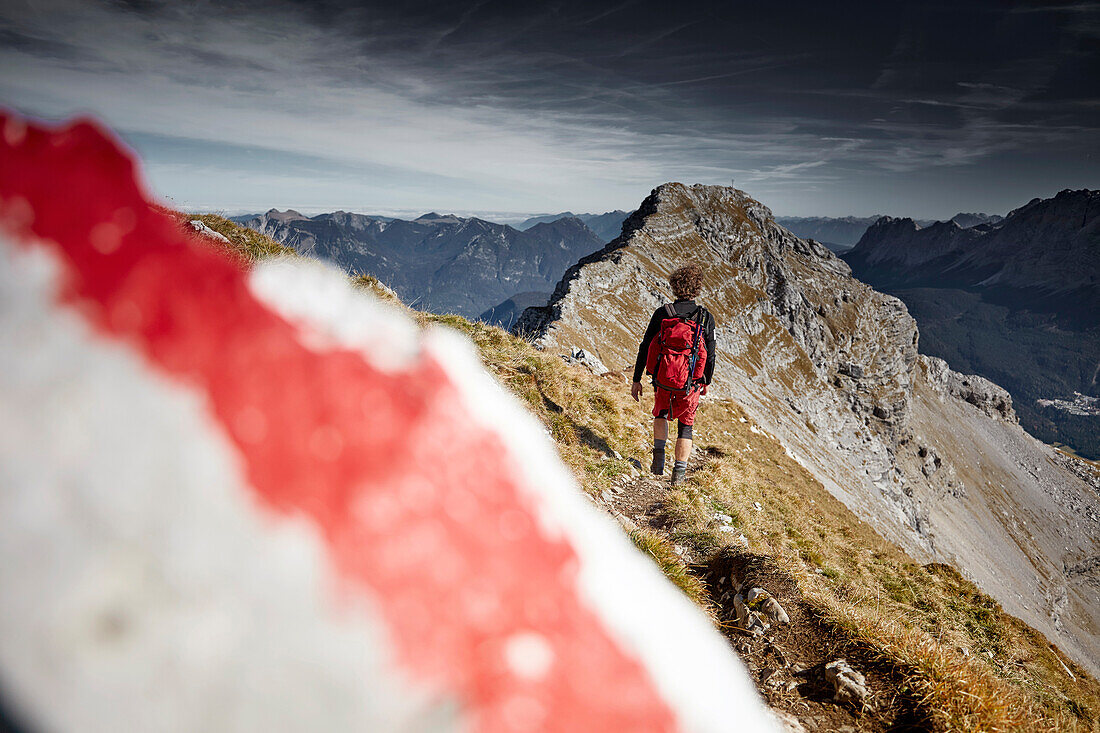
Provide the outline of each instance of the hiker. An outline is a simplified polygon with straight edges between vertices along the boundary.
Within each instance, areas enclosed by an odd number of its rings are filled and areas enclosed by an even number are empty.
[[[654,443],[651,470],[655,475],[663,475],[665,464],[665,445],[668,437],[669,421],[675,419],[678,423],[671,484],[675,486],[685,479],[687,463],[691,451],[694,419],[701,395],[705,395],[713,373],[715,361],[714,318],[705,308],[694,303],[702,284],[702,271],[698,264],[690,263],[676,269],[668,279],[676,300],[660,307],[653,314],[640,345],[634,371],[631,395],[638,402],[642,393],[641,375],[644,370],[651,375],[655,392],[654,407]]]

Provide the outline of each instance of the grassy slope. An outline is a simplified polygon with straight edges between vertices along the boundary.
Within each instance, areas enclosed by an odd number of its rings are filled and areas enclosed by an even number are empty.
[[[292,255],[296,252],[291,248],[278,243],[264,235],[242,226],[216,214],[190,214],[180,215],[181,221],[199,220],[216,232],[226,237],[230,240],[232,251],[250,261],[265,257],[280,255]]]
[[[732,534],[718,532],[713,517],[715,510],[730,515],[752,553],[768,556],[795,580],[811,608],[852,653],[891,666],[930,712],[938,730],[1100,731],[1100,683],[1054,649],[1043,636],[1009,614],[948,565],[919,565],[859,520],[786,453],[782,445],[753,425],[735,402],[709,402],[702,407],[697,444],[712,456],[667,503],[670,522],[664,531],[640,530],[631,537],[690,598],[710,612],[710,600],[702,582],[674,550],[674,544],[689,547],[696,556],[730,549]],[[463,332],[474,341],[487,367],[544,423],[585,492],[595,498],[631,471],[630,456],[645,460],[649,446],[647,412],[630,398],[622,378],[596,377],[499,329],[456,316],[412,312],[422,326],[443,325]],[[249,259],[268,254],[276,243],[241,242]],[[359,277],[357,283],[392,302],[392,295],[370,278]],[[217,231],[230,236],[221,219]]]

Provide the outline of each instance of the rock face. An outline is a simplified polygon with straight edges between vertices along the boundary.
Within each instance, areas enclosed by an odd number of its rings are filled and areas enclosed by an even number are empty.
[[[941,287],[973,288],[997,300],[1018,304],[1022,298],[1033,310],[1050,309],[1073,313],[1095,327],[1100,321],[1100,191],[1066,190],[1049,199],[1036,199],[1009,213],[1004,220],[963,229],[954,220],[921,227],[912,220],[883,217],[870,228],[845,258],[858,276],[884,288]]]
[[[1027,435],[1017,424],[1009,394],[985,379],[953,373],[944,362],[918,354],[918,329],[903,303],[854,279],[847,264],[817,242],[802,240],[776,224],[768,208],[734,188],[672,184],[657,187],[625,223],[622,236],[568,269],[546,308],[528,308],[515,327],[545,349],[565,355],[582,348],[612,370],[631,369],[642,332],[654,308],[670,298],[666,276],[686,259],[700,261],[706,274],[701,301],[716,315],[718,360],[710,398],[735,398],[835,495],[880,532],[921,560],[951,561],[1010,610],[1044,632],[1093,670],[1100,669],[1100,609],[1095,574],[1074,576],[1063,568],[1100,554],[1100,524],[1089,517],[1098,505],[1097,495],[1079,477],[1056,464],[1053,450]]]
[[[302,254],[333,262],[349,272],[371,274],[396,291],[403,301],[426,311],[456,313],[473,318],[520,292],[549,292],[564,270],[579,258],[600,248],[605,242],[577,218],[566,218],[534,225],[525,231],[479,219],[429,213],[413,221],[379,218],[341,211],[308,218],[294,211],[280,212],[274,210],[248,221],[245,225],[297,250]]]
[[[966,229],[948,221],[924,227],[909,219],[883,218],[870,227],[856,248],[843,255],[857,277],[902,299],[920,325],[924,352],[948,360],[955,368],[983,375],[1008,389],[1014,398],[1023,428],[1045,441],[1066,443],[1088,458],[1100,458],[1100,423],[1094,418],[1064,413],[1039,400],[1072,399],[1074,392],[1100,397],[1100,191],[1067,191],[1047,200],[1036,199],[1011,213],[1001,222],[994,220]],[[971,221],[976,215],[959,215],[954,221]]]
[[[952,371],[944,360],[933,357],[922,357],[929,382],[940,391],[978,407],[989,416],[1015,422],[1016,418],[1009,393],[1001,387],[982,377],[975,375],[963,375]]]

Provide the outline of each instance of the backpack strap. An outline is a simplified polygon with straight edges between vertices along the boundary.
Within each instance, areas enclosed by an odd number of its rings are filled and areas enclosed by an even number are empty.
[[[676,317],[675,310],[672,303],[668,303],[664,305],[664,309],[666,313],[667,317],[671,318]]]

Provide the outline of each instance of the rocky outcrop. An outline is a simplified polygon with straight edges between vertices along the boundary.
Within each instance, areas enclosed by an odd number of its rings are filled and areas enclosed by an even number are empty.
[[[189,220],[189,225],[195,232],[199,234],[221,242],[227,244],[229,243],[229,239],[218,232],[212,229],[202,221],[197,219]]]
[[[932,387],[975,406],[991,417],[1017,422],[1010,395],[1007,391],[989,380],[977,375],[963,375],[951,370],[946,361],[933,357],[921,355],[921,361]]]
[[[834,687],[834,700],[840,704],[848,704],[861,709],[866,705],[866,701],[869,696],[865,677],[857,671],[844,659],[838,659],[824,666],[825,678]]]
[[[1062,557],[1093,557],[1100,554],[1100,527],[1091,525],[1087,509],[1096,507],[1099,499],[1080,478],[1052,461],[1053,451],[1021,431],[1007,393],[986,379],[953,373],[943,361],[919,356],[919,330],[902,302],[853,278],[847,264],[818,243],[800,239],[775,223],[769,209],[735,188],[667,184],[656,189],[624,223],[622,236],[567,270],[547,306],[525,310],[516,327],[544,349],[569,356],[581,349],[611,370],[630,372],[640,337],[654,308],[668,299],[667,274],[687,259],[699,260],[706,273],[701,301],[716,315],[718,362],[709,398],[733,398],[850,509],[919,560],[951,561],[1012,612],[1050,635],[1092,669],[1100,669],[1100,604],[1092,587],[1063,573]],[[1076,506],[1085,507],[1070,520],[1065,513]],[[1051,602],[1065,591],[1069,601]]]

